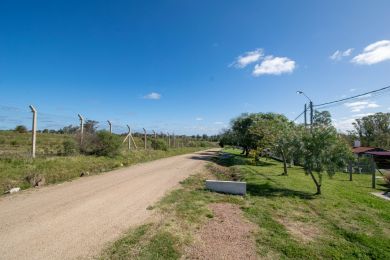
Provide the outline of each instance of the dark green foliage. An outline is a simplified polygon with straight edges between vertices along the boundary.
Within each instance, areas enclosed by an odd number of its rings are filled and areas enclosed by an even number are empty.
[[[120,154],[120,150],[122,142],[121,141],[120,137],[114,134],[112,134],[106,131],[98,131],[93,139],[94,140],[93,144],[92,153],[99,156],[103,156],[114,157]]]
[[[361,140],[363,146],[371,146],[385,148],[390,149],[390,113],[376,113],[376,114],[363,117],[354,121],[353,125],[356,130],[350,134]]]
[[[167,143],[162,140],[157,139],[156,141],[156,139],[152,139],[151,143],[151,147],[155,150],[161,150],[166,151],[168,150]]]
[[[27,133],[27,131],[28,131],[26,126],[22,125],[19,125],[15,127],[14,131],[20,133]]]
[[[68,139],[63,142],[63,149],[64,155],[69,156],[77,154],[79,147],[78,149],[78,144],[72,139]]]

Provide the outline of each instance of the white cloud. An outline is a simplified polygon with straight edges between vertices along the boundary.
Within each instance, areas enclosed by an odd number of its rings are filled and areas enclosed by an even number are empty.
[[[223,125],[225,123],[223,122],[217,121],[215,122],[214,123],[214,124],[219,125]]]
[[[152,92],[148,94],[143,97],[145,99],[159,100],[161,98],[161,94],[154,92]]]
[[[236,60],[229,66],[233,66],[237,68],[244,68],[248,65],[252,63],[256,62],[262,58],[263,56],[263,50],[261,49],[255,49],[257,50],[247,52],[244,54],[237,57]]]
[[[344,51],[336,50],[329,58],[333,60],[337,60],[337,61],[342,59],[344,57],[350,56],[353,50],[353,48],[350,48]]]
[[[345,106],[351,109],[352,112],[359,112],[365,109],[370,108],[376,108],[380,106],[374,102],[364,101],[355,101],[357,102],[346,103]]]
[[[252,73],[255,76],[259,76],[267,74],[272,75],[279,75],[283,73],[292,73],[295,68],[295,61],[292,60],[286,57],[278,57],[268,56],[260,63],[262,64],[256,64],[254,69]]]
[[[352,88],[348,90],[351,92],[355,92],[357,90],[354,88]]]
[[[357,64],[370,65],[374,64],[388,60],[390,60],[390,40],[382,40],[371,44],[364,48],[364,51],[360,54],[354,57],[351,61],[352,62]]]
[[[195,120],[198,121],[203,121],[203,118],[201,117],[196,117]]]

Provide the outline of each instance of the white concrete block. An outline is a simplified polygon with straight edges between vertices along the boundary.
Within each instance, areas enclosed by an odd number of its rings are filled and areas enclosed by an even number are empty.
[[[206,180],[206,188],[212,191],[237,195],[245,195],[246,193],[246,182],[228,181],[210,180]]]

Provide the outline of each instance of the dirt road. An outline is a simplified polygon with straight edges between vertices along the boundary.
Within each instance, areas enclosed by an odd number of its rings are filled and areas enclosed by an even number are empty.
[[[16,194],[0,198],[0,259],[72,259],[89,258],[97,255],[107,242],[113,241],[131,226],[141,224],[152,214],[146,208],[154,203],[182,180],[201,169],[205,163],[205,159],[214,154],[217,150],[172,157],[117,170],[105,174],[78,179],[74,181],[42,188],[29,190]]]

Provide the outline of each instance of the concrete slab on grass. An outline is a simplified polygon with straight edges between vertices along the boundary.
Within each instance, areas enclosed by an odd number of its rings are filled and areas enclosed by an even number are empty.
[[[230,194],[239,195],[245,195],[246,193],[246,182],[228,181],[210,180],[206,180],[206,188],[212,191]]]
[[[390,202],[390,198],[389,195],[385,194],[386,193],[376,192],[372,192],[374,193],[370,193],[378,197],[382,198],[386,200],[389,200]]]

